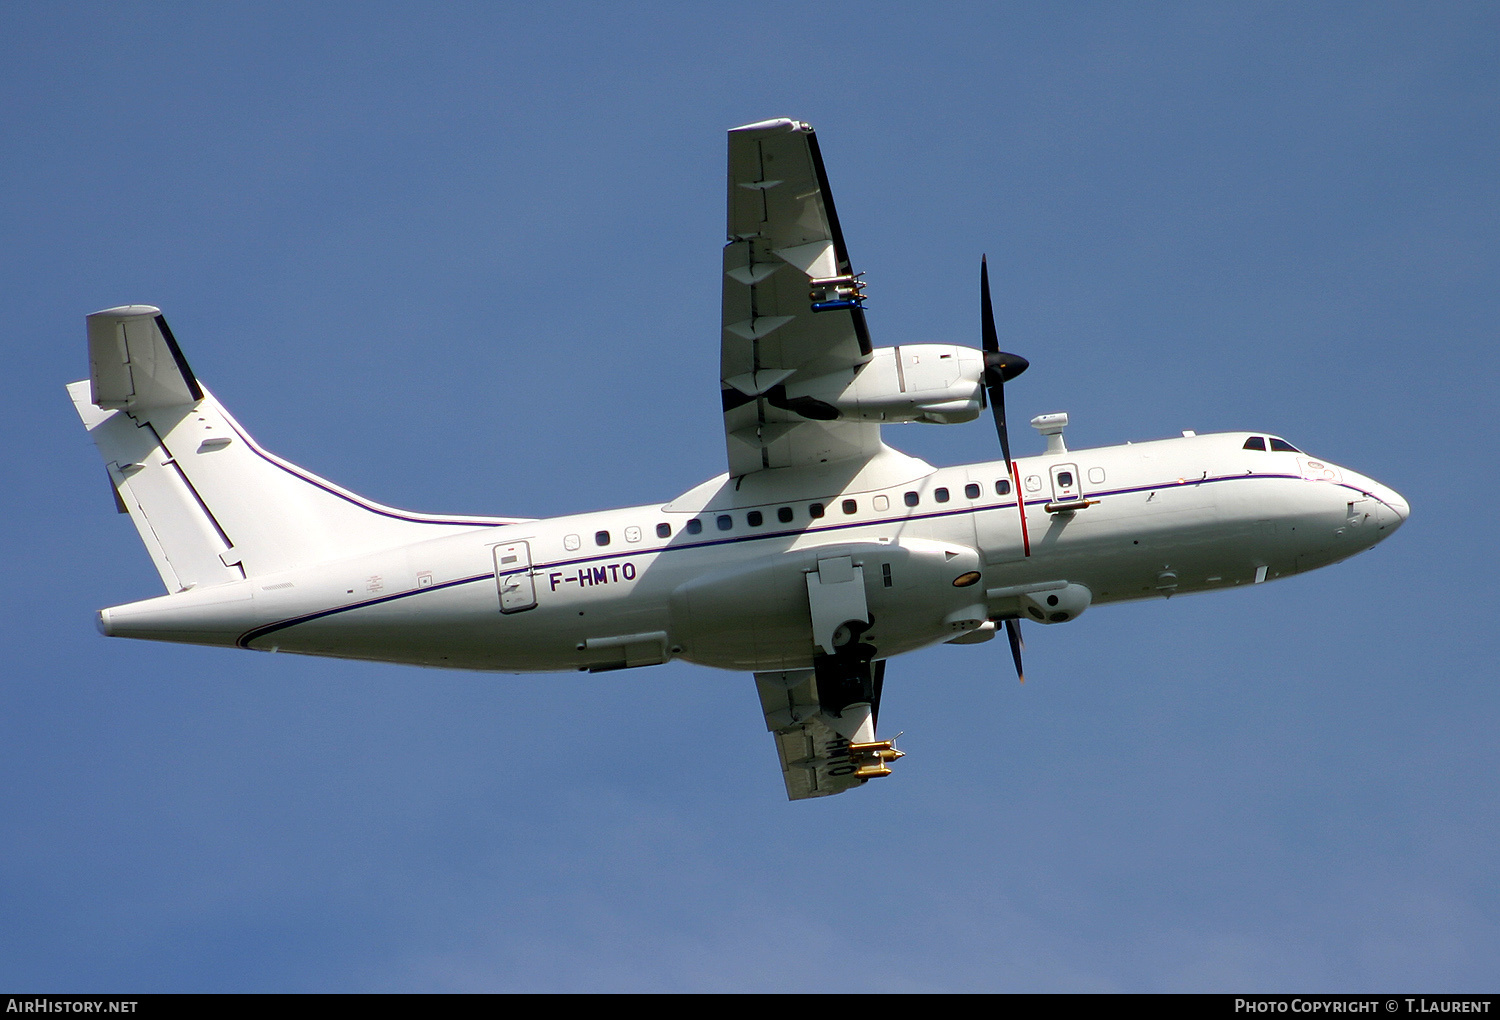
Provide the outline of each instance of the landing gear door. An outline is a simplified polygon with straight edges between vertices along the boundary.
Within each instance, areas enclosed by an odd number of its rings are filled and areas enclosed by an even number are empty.
[[[857,639],[858,631],[852,631],[845,624],[866,624],[869,620],[862,565],[853,564],[851,556],[820,558],[817,569],[807,573],[806,578],[815,644],[830,656],[836,654],[839,648]]]
[[[499,589],[500,611],[505,614],[520,612],[533,608],[537,605],[528,542],[518,542],[494,547],[494,556],[496,577]]]
[[[1073,464],[1059,464],[1051,467],[1050,472],[1054,502],[1068,502],[1078,500],[1082,498],[1081,484],[1077,467]]]

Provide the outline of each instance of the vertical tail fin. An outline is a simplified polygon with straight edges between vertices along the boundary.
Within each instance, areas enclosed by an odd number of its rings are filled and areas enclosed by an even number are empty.
[[[88,316],[91,378],[68,386],[76,408],[104,458],[119,501],[130,514],[169,592],[218,585],[314,563],[326,562],[482,527],[516,523],[516,518],[434,516],[407,512],[368,501],[263,450],[196,380],[158,308],[132,304]]]

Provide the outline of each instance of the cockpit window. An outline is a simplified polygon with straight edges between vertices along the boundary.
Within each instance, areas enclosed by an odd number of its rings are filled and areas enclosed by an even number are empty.
[[[1266,452],[1266,444],[1264,437],[1255,436],[1247,439],[1244,444],[1243,449],[1248,450],[1256,450]]]
[[[1271,437],[1269,440],[1271,450],[1277,452],[1287,452],[1300,453],[1301,451],[1282,439]]]

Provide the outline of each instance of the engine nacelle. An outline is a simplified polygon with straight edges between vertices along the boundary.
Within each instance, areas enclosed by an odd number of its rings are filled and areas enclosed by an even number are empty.
[[[1092,595],[1087,587],[1075,583],[1069,583],[1065,587],[1053,590],[1026,593],[1019,596],[1019,601],[1026,617],[1040,623],[1051,624],[1067,622],[1082,614],[1091,605]]]
[[[983,352],[955,345],[915,344],[874,350],[870,360],[856,369],[852,378],[843,373],[806,379],[794,378],[784,385],[784,406],[805,417],[873,422],[905,422],[918,421],[947,424],[965,422],[978,417],[984,407]]]

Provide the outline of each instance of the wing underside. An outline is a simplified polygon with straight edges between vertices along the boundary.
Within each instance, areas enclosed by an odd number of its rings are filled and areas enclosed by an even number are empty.
[[[876,706],[869,702],[850,703],[837,712],[830,711],[821,698],[814,668],[755,673],[755,678],[768,729],[775,739],[788,798],[794,800],[834,795],[866,782],[870,776],[888,774],[883,762],[899,756],[892,748],[883,755],[876,749],[890,746],[873,744]]]
[[[724,251],[721,381],[730,474],[736,477],[760,470],[872,457],[882,449],[879,425],[835,420],[827,407],[786,395],[787,383],[826,376],[853,378],[855,371],[869,359],[871,349],[863,312],[814,133],[806,123],[782,119],[747,126],[729,131],[727,222],[728,242]]]

